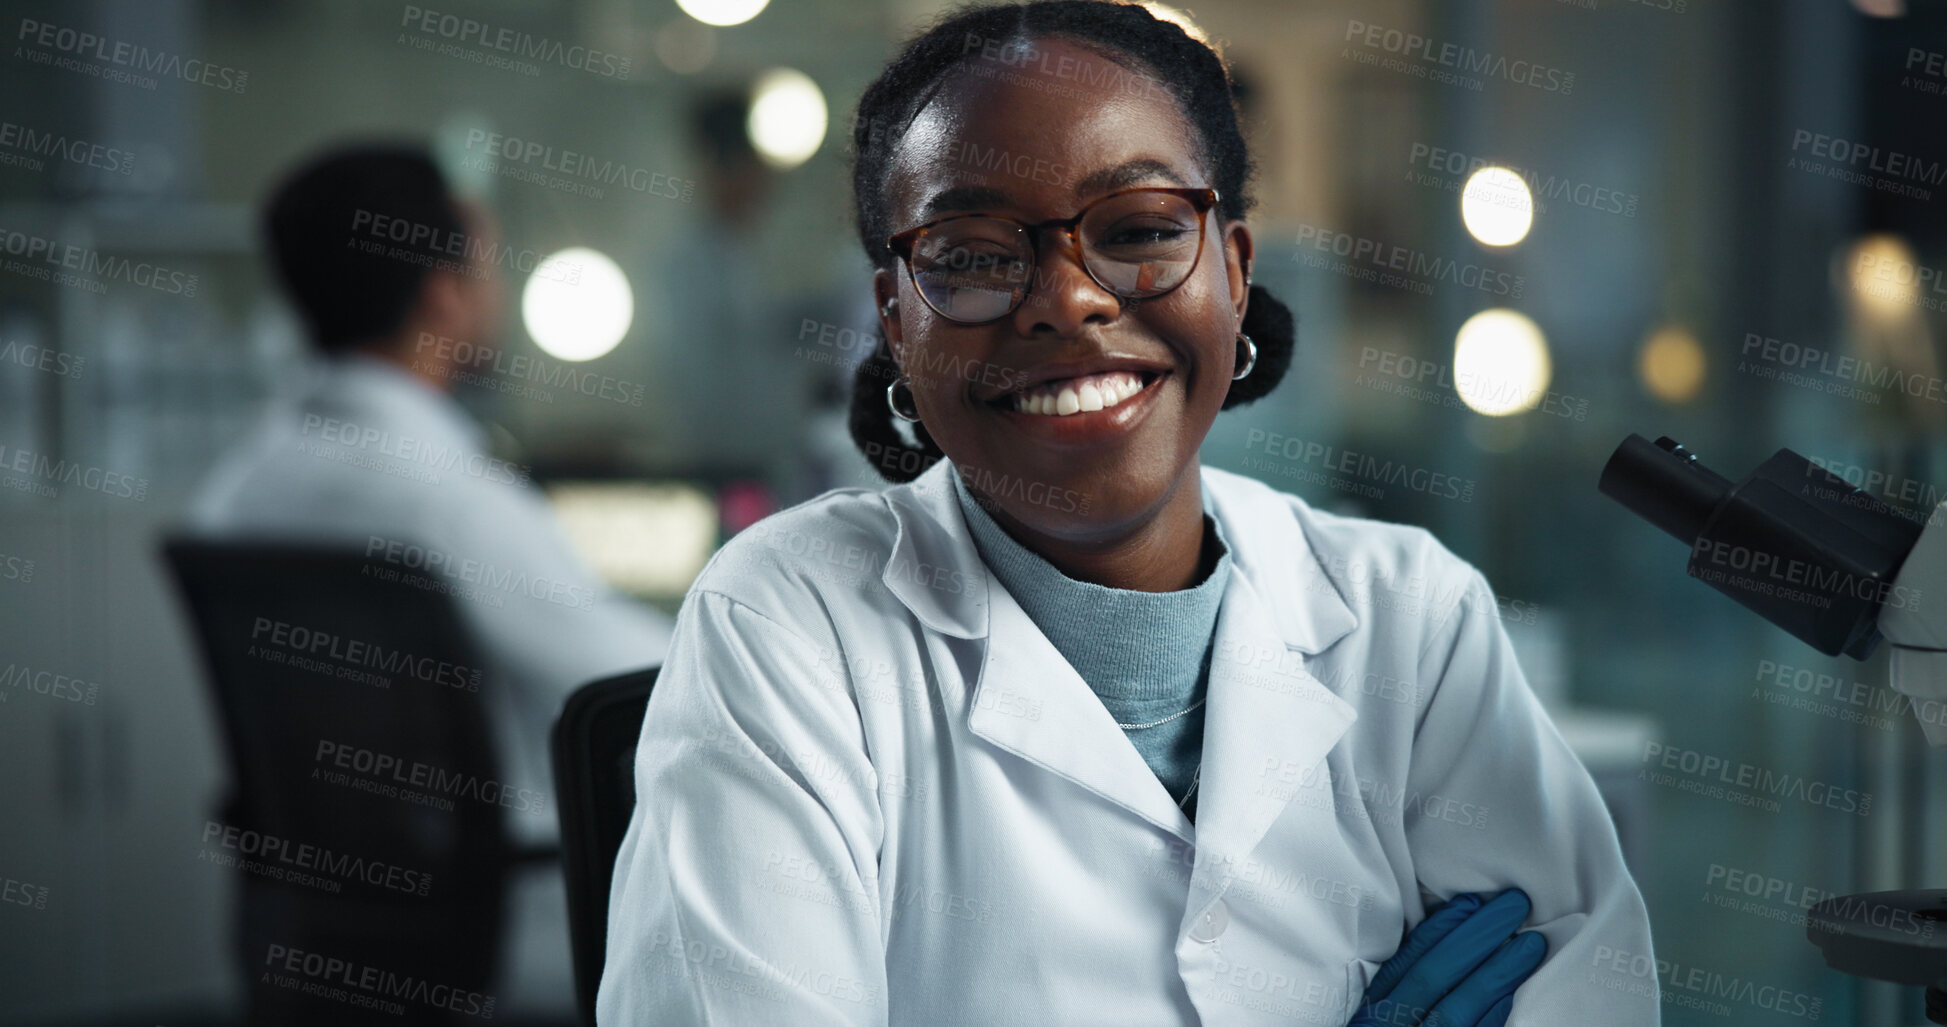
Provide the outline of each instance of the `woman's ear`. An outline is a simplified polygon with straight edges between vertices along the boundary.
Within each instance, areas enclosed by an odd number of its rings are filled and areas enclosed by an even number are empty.
[[[1247,309],[1254,261],[1254,241],[1250,229],[1242,220],[1236,220],[1226,226],[1223,241],[1227,275],[1236,321],[1241,327]]]
[[[892,269],[880,269],[874,272],[873,281],[874,298],[882,331],[882,336],[887,342],[893,360],[903,368],[904,334],[899,312],[898,277]]]

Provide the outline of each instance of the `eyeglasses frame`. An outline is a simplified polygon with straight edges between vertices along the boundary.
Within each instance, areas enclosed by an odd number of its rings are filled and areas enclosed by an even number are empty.
[[[1142,186],[1111,192],[1088,202],[1073,217],[1049,219],[1034,224],[1001,215],[972,212],[950,215],[892,234],[887,241],[888,249],[903,261],[915,291],[929,308],[956,325],[971,326],[991,324],[1010,316],[1024,304],[1034,288],[1040,261],[1038,241],[1040,231],[1061,228],[1067,240],[1064,249],[1098,286],[1122,299],[1151,299],[1166,295],[1178,288],[1194,274],[1207,238],[1208,213],[1222,201],[1219,191],[1209,187],[1160,187]],[[1087,263],[1077,233],[1080,223],[1097,205],[1116,198],[1138,192],[1170,194],[1188,200],[1197,210],[1199,236],[1195,256],[1183,279],[1168,289],[1141,297],[1127,297],[1104,282]],[[980,321],[962,321],[947,314],[932,303],[918,283],[912,265],[912,255],[915,244],[925,233],[949,222],[975,217],[1012,222],[1024,229],[1030,240],[1029,284],[1007,310],[995,317]]]

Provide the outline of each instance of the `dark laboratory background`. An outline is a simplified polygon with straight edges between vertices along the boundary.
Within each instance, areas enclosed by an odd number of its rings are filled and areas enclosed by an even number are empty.
[[[1944,498],[1947,377],[1947,4],[1899,0],[1200,0],[1157,9],[1204,35],[1232,65],[1257,162],[1257,276],[1298,313],[1299,349],[1287,381],[1266,400],[1219,418],[1202,458],[1340,511],[1422,525],[1487,573],[1530,680],[1604,790],[1653,918],[1666,1024],[1920,1023],[1920,991],[1828,970],[1802,924],[1808,899],[1947,883],[1947,755],[1928,750],[1915,712],[1889,690],[1886,652],[1864,663],[1823,656],[1684,575],[1686,548],[1595,491],[1601,466],[1626,434],[1670,435],[1733,480],[1786,446],[1916,517]],[[669,613],[713,549],[755,518],[836,487],[879,486],[844,429],[850,369],[877,341],[867,271],[850,219],[848,111],[899,41],[947,9],[933,0],[354,0],[5,0],[0,13],[0,555],[0,1025],[241,1024],[247,983],[230,949],[243,870],[215,863],[209,830],[227,788],[222,715],[159,546],[220,456],[296,380],[306,345],[259,248],[256,212],[279,176],[327,144],[376,136],[425,142],[458,192],[492,210],[512,258],[505,331],[454,395],[543,492],[586,562],[616,588]],[[1658,782],[1659,752],[1697,752],[1872,795],[1870,816],[1790,799],[1774,811]],[[567,952],[510,936],[521,969],[496,1020],[575,1023]],[[522,56],[454,30],[458,18],[561,45]],[[53,266],[32,251],[43,241],[88,252],[89,266]],[[565,304],[546,261],[572,261],[582,290]],[[176,59],[162,71],[130,65],[121,46]],[[507,928],[553,939],[561,926]]]

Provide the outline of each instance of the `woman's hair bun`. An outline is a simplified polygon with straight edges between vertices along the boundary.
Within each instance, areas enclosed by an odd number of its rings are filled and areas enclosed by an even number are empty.
[[[1289,368],[1295,348],[1295,318],[1292,312],[1263,286],[1253,284],[1249,290],[1249,299],[1241,331],[1257,346],[1257,362],[1251,373],[1233,383],[1223,406],[1226,410],[1253,402],[1267,394],[1278,385]]]

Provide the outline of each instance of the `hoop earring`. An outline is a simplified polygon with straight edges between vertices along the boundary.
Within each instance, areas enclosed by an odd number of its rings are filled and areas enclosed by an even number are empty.
[[[887,404],[892,414],[907,422],[919,422],[919,418],[915,404],[913,413],[909,414],[902,410],[896,398],[896,390],[903,384],[908,386],[907,390],[910,397],[910,383],[906,376],[902,375],[888,385],[886,392]]]
[[[1237,337],[1237,341],[1242,344],[1244,354],[1241,368],[1233,374],[1233,380],[1239,380],[1249,375],[1254,368],[1257,361],[1257,347],[1247,334],[1240,332]]]

